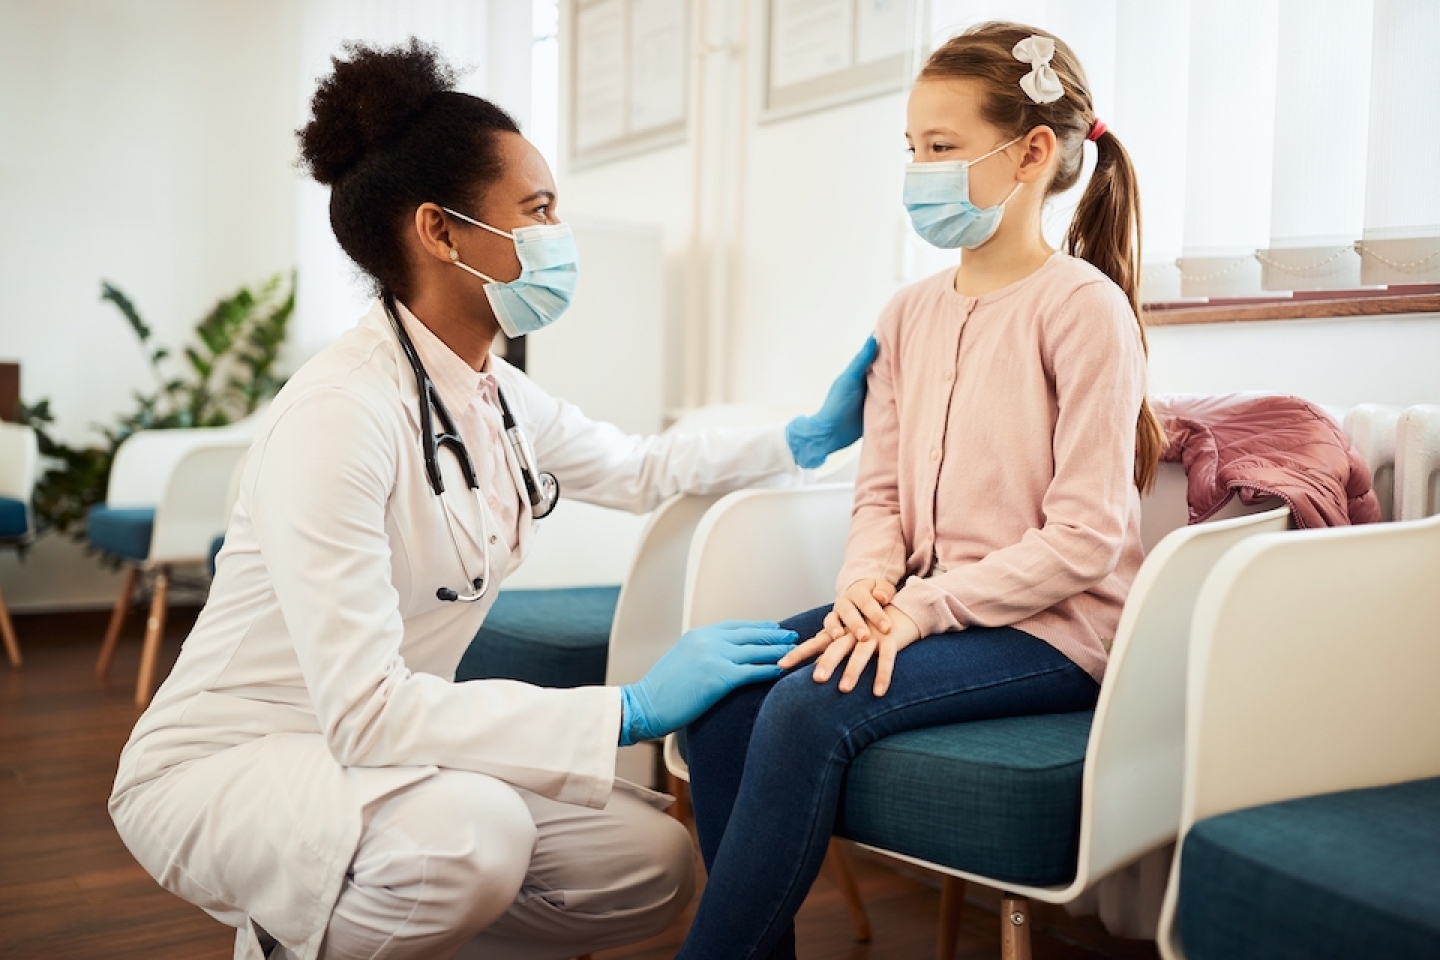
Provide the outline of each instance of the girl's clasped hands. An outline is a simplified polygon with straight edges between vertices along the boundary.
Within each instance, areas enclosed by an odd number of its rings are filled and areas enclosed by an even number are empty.
[[[816,657],[812,677],[818,684],[827,682],[842,662],[849,658],[838,685],[839,692],[848,693],[855,689],[866,667],[873,658],[876,664],[876,675],[872,690],[875,696],[883,696],[890,687],[897,653],[920,638],[920,630],[910,617],[892,604],[897,590],[893,584],[877,579],[861,579],[850,585],[838,598],[819,633],[797,646],[777,663],[781,668],[790,669]]]

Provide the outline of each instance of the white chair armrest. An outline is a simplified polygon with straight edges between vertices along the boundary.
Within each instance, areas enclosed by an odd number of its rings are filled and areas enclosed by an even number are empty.
[[[1086,757],[1079,865],[1075,886],[1082,888],[1174,838],[1180,816],[1185,747],[1185,697],[1190,644],[1189,629],[1202,586],[1217,561],[1238,543],[1267,532],[1285,531],[1290,513],[1282,506],[1262,514],[1183,527],[1172,532],[1152,549],[1139,571],[1125,603],[1097,706]]]
[[[1440,490],[1436,487],[1440,478],[1440,405],[1418,405],[1407,408],[1400,418],[1397,429],[1395,475],[1396,518],[1402,520],[1417,520],[1440,512]]]
[[[229,518],[226,505],[232,475],[249,448],[250,440],[242,438],[233,438],[228,440],[212,439],[207,443],[189,448],[179,459],[169,477],[156,511],[149,559],[150,563],[200,562],[208,558],[212,540],[226,530]]]
[[[38,443],[36,433],[31,427],[0,421],[0,496],[29,502],[38,477],[39,465]]]

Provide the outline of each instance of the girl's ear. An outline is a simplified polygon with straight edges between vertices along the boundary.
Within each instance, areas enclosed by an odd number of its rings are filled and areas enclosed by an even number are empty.
[[[1057,141],[1053,131],[1050,127],[1042,125],[1033,129],[1016,145],[1021,151],[1019,164],[1016,176],[1019,181],[1025,183],[1035,182],[1048,174],[1050,166],[1056,154]]]

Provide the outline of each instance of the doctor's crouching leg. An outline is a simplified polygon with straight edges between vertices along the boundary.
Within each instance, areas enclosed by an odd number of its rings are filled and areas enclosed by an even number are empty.
[[[525,805],[514,789],[487,776],[443,769],[422,780],[376,797],[363,806],[363,833],[329,920],[320,958],[426,958],[450,956],[459,945],[503,915],[518,894],[527,873],[538,833]],[[362,771],[382,775],[391,771]]]
[[[683,910],[693,896],[696,870],[695,851],[688,831],[660,809],[656,794],[617,780],[606,808],[598,810],[560,803],[520,790],[538,832],[534,853],[518,896],[501,918],[460,949],[454,960],[565,960],[586,953],[637,942],[663,931]]]

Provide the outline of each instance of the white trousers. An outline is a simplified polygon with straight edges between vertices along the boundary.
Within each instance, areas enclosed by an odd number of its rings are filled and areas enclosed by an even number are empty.
[[[454,956],[458,960],[558,960],[642,940],[664,929],[682,911],[694,892],[695,856],[688,832],[629,785],[618,783],[606,808],[597,810],[559,803],[476,774],[443,770],[431,778],[366,805],[362,841],[331,917],[322,958],[424,958]]]
[[[134,786],[112,801],[111,812],[128,848],[163,886],[238,928],[236,958],[287,960],[300,955],[270,941],[263,918],[286,927],[290,939],[305,935],[294,919],[310,909],[330,910],[322,936],[304,951],[323,960],[483,957],[487,960],[558,960],[643,939],[663,929],[680,913],[694,893],[695,859],[689,833],[657,808],[655,794],[618,781],[604,810],[557,803],[484,775],[452,770],[338,768],[318,735],[289,734],[262,738],[174,768],[158,779]],[[335,821],[358,815],[359,839],[353,850],[318,850],[315,838],[330,835],[314,819],[342,797],[361,808],[335,809]],[[303,895],[324,885],[316,863],[334,863],[339,892],[333,907]]]

